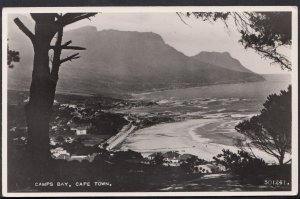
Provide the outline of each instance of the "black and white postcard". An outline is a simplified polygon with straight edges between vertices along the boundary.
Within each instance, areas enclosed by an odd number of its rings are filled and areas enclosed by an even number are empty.
[[[294,195],[298,192],[298,7],[287,6],[275,7],[200,7],[76,7],[4,8],[2,18],[2,162],[2,192],[4,196],[204,196],[240,196],[265,195],[272,196]]]

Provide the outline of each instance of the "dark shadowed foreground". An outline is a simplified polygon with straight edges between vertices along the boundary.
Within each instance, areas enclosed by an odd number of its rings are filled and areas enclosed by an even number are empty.
[[[116,192],[133,191],[256,191],[287,190],[291,190],[291,184],[290,165],[285,165],[281,166],[275,165],[268,166],[261,168],[249,168],[248,172],[239,173],[227,171],[214,174],[204,174],[191,172],[190,167],[188,163],[175,167],[162,165],[158,160],[153,160],[146,164],[145,160],[139,153],[131,151],[123,152],[110,152],[102,149],[98,149],[98,154],[92,163],[86,160],[79,162],[75,160],[71,161],[61,160],[49,160],[45,165],[41,165],[25,157],[22,148],[18,147],[9,159],[8,178],[8,191],[11,192],[98,192],[108,192],[112,191]]]

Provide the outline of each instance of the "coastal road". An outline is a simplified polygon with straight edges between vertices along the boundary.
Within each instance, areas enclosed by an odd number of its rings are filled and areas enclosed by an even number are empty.
[[[106,145],[107,144],[109,145],[106,147],[108,150],[112,150],[113,149],[125,140],[126,137],[132,132],[133,132],[136,127],[137,126],[132,125],[132,123],[128,123],[130,124],[124,126],[119,133],[112,137],[106,141]]]

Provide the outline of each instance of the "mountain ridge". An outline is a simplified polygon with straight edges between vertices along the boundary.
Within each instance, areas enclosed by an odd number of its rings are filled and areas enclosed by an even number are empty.
[[[81,58],[72,62],[65,63],[61,68],[60,73],[60,79],[58,85],[58,90],[81,91],[87,91],[93,93],[100,93],[117,92],[125,93],[182,87],[189,87],[222,83],[256,81],[264,81],[263,77],[252,72],[244,72],[231,70],[195,59],[187,56],[177,50],[173,47],[165,43],[162,37],[158,34],[151,32],[123,31],[110,29],[98,31],[96,27],[88,26],[64,32],[64,41],[72,40],[74,45],[78,46],[87,47],[86,51],[80,52]],[[23,42],[10,47],[20,51],[21,57],[21,63],[17,65],[13,70],[9,72],[9,76],[13,79],[28,83],[31,79],[32,61],[33,52],[28,52],[28,41],[23,46]],[[9,31],[15,38],[27,39],[21,32]],[[61,55],[64,57],[72,53],[66,51]],[[21,56],[25,54],[26,58]],[[23,70],[19,69],[23,66]]]
[[[210,52],[206,51],[202,51],[197,54],[193,56],[190,56],[193,58],[203,62],[208,63],[221,67],[232,70],[243,72],[253,72],[241,64],[239,60],[232,57],[230,53],[226,51],[224,52],[218,52],[212,51]]]

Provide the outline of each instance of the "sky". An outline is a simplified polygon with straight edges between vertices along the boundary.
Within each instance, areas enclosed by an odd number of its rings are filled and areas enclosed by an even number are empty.
[[[192,56],[197,54],[202,51],[229,52],[231,56],[239,60],[242,65],[254,72],[262,74],[287,73],[288,71],[282,71],[279,65],[270,65],[271,60],[263,59],[252,49],[245,49],[238,41],[240,38],[240,34],[236,29],[233,22],[228,21],[229,28],[225,27],[224,23],[220,22],[215,22],[213,23],[193,18],[183,17],[184,22],[178,17],[176,13],[101,13],[103,14],[98,14],[94,17],[80,21],[70,25],[66,29],[68,30],[78,28],[89,25],[90,26],[97,26],[98,31],[110,29],[129,31],[149,32],[153,32],[161,35],[164,41],[171,46],[188,56]],[[283,49],[284,54],[288,56],[290,55],[290,49]]]
[[[184,24],[176,13],[112,13],[104,13],[96,15],[89,20],[83,20],[69,26],[68,28],[72,29],[87,25],[91,25],[96,26],[98,30],[112,29],[128,31],[153,32],[161,35],[166,43],[188,56],[192,56],[197,54],[202,51],[229,52],[232,57],[236,58],[246,67],[254,72],[263,74],[278,73],[285,73],[289,71],[282,71],[279,65],[270,65],[271,61],[262,59],[253,49],[246,49],[237,41],[241,38],[233,23],[229,22],[229,29],[226,28],[222,22],[214,22],[216,23],[206,22],[198,19],[185,17],[182,19],[186,22]],[[284,54],[289,55],[290,53],[290,49],[284,49]]]

